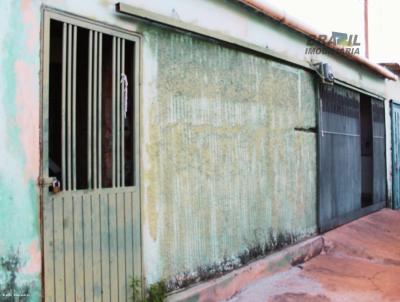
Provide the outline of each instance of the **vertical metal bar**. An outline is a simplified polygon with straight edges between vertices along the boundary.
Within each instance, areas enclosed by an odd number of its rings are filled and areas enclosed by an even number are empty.
[[[62,151],[62,189],[67,191],[66,182],[66,126],[66,69],[67,63],[66,65],[67,42],[67,26],[68,26],[65,22],[63,25],[63,39],[62,48],[63,46],[62,53],[62,115],[61,119],[62,127],[62,147],[61,145]]]
[[[113,46],[112,55],[112,184],[114,188],[116,185],[116,131],[116,121],[115,117],[116,111],[116,97],[115,93],[116,89],[115,85],[116,81],[115,76],[116,78],[116,37],[113,37],[113,41],[112,48]]]
[[[125,186],[125,149],[125,135],[124,131],[125,121],[125,93],[121,93],[121,115],[120,113],[121,121],[121,146],[120,150],[121,156],[121,186]],[[125,39],[122,39],[121,60],[121,73],[125,74]]]
[[[55,280],[56,278],[54,273],[55,267],[54,259],[53,230],[53,199],[47,190],[43,188],[41,190],[43,204],[42,204],[40,224],[43,236],[42,238],[43,254],[47,256],[42,258],[43,262],[43,275],[46,274],[46,280],[43,293],[44,298],[54,299],[55,295]],[[49,132],[49,107],[50,55],[50,16],[46,13],[44,14],[43,39],[43,81],[42,92],[43,102],[41,108],[41,116],[42,128],[41,126],[42,150],[41,156],[42,162],[40,177],[45,177],[49,176],[49,145],[50,141]]]
[[[97,82],[98,78],[97,71],[98,71],[97,66],[98,60],[97,56],[98,38],[98,32],[94,32],[94,43],[93,74],[93,146],[93,187],[97,189]]]
[[[98,71],[99,76],[98,83],[98,187],[101,188],[102,186],[102,33],[99,33],[99,54],[98,58],[99,62],[98,64],[99,68],[99,73]]]
[[[68,189],[71,190],[72,188],[72,175],[71,171],[72,153],[72,145],[71,147],[72,141],[72,101],[71,97],[72,85],[71,86],[72,80],[72,72],[71,68],[72,56],[72,24],[68,24],[68,69],[67,92],[67,142],[68,148],[67,155],[67,159],[68,171],[67,169],[68,177]]]
[[[43,60],[43,78],[42,93],[43,101],[41,104],[40,116],[42,125],[41,130],[41,141],[42,151],[41,156],[42,162],[40,174],[41,177],[49,177],[49,145],[50,141],[49,134],[49,126],[48,128],[49,120],[49,84],[50,76],[49,78],[50,68],[50,18],[48,14],[44,14],[43,39],[43,52],[42,56]],[[45,196],[47,195],[46,189],[41,191],[44,195],[43,201],[47,200]]]
[[[77,46],[77,26],[74,26],[73,39],[73,65],[72,63],[73,72],[72,79],[73,77],[72,84],[72,118],[73,122],[72,137],[73,141],[72,146],[72,157],[73,161],[72,166],[72,175],[73,179],[72,188],[74,190],[76,190],[76,139],[76,68]]]
[[[93,37],[93,31],[89,31],[89,42],[88,49],[89,55],[88,53],[89,58],[88,67],[88,135],[87,139],[88,149],[87,148],[88,152],[87,154],[88,158],[87,164],[88,164],[87,170],[88,178],[88,189],[92,188],[92,148],[91,144],[92,140],[92,59]]]
[[[121,63],[121,58],[120,54],[121,48],[121,39],[117,37],[117,72],[116,77],[117,81],[116,90],[116,98],[117,102],[116,107],[116,118],[117,122],[116,124],[117,136],[116,134],[117,142],[116,154],[117,158],[117,186],[120,187],[121,175],[121,168],[120,147],[121,135],[120,126],[121,122],[120,118],[121,100],[120,88],[121,86],[120,82],[121,76],[120,77],[121,71],[120,67]]]
[[[139,83],[138,79],[140,78],[140,59],[138,42],[134,42],[134,46],[133,55],[135,59],[134,62],[134,76],[131,82],[133,86],[132,101],[132,124],[134,131],[134,150],[135,150],[133,158],[135,164],[134,167],[134,186],[138,188],[140,187],[140,183],[139,144],[140,122],[140,104]],[[141,223],[140,218],[141,208],[140,206],[139,189],[137,194],[132,193],[132,206],[133,234],[133,238],[134,244],[133,248],[134,270],[134,276],[141,276],[142,272],[141,266],[142,268],[141,235],[140,227]]]
[[[398,168],[398,145],[399,145],[397,141],[398,139],[398,112],[397,106],[392,100],[391,105],[391,123],[392,132],[391,130],[392,150],[392,169],[393,173],[392,188],[392,206],[395,210],[396,209],[398,205],[398,177],[399,172],[397,166]]]
[[[132,101],[132,117],[131,126],[134,130],[133,134],[132,147],[133,152],[132,159],[134,164],[133,167],[134,171],[133,176],[133,185],[138,187],[139,183],[139,165],[140,167],[139,160],[139,137],[140,129],[139,125],[140,117],[139,113],[140,111],[139,83],[138,80],[140,76],[139,59],[137,44],[138,43],[134,43],[134,47],[132,55],[134,57],[133,72],[134,76],[131,82],[133,86]]]

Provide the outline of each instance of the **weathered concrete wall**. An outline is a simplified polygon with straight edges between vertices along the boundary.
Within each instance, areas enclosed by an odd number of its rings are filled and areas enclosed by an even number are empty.
[[[313,132],[294,131],[295,127],[308,129],[315,126],[315,97],[311,75],[307,72],[262,58],[178,34],[142,26],[136,20],[115,14],[113,0],[81,1],[77,0],[0,1],[0,46],[1,50],[0,63],[0,155],[0,256],[6,257],[13,251],[19,251],[20,266],[16,281],[19,288],[29,285],[30,300],[37,301],[40,293],[39,190],[35,183],[39,172],[40,12],[41,4],[138,32],[143,31],[144,39],[142,98],[143,232],[144,275],[149,283],[165,278],[180,276],[188,280],[186,272],[196,272],[200,268],[208,268],[206,275],[215,270],[227,270],[269,249],[305,236],[316,230],[316,140]],[[232,35],[249,42],[258,44],[303,59],[305,38],[228,2],[187,0],[159,1],[128,0],[130,4],[150,8],[165,15]],[[339,58],[335,63],[346,74],[361,81],[364,69]],[[0,271],[0,288],[4,288],[11,275],[1,266]],[[376,78],[368,73],[366,83],[377,82]]]
[[[114,0],[73,0],[13,1],[1,1],[0,65],[0,142],[0,182],[0,224],[2,231],[0,238],[0,256],[7,258],[11,252],[19,251],[20,266],[16,281],[19,288],[28,285],[32,300],[37,300],[40,288],[39,193],[35,182],[39,173],[40,5],[45,4],[59,9],[142,33],[144,37],[142,100],[143,230],[144,274],[149,284],[163,278],[182,278],[173,284],[178,286],[201,275],[205,277],[231,268],[271,249],[313,233],[316,228],[316,141],[315,133],[293,129],[315,127],[315,97],[312,77],[308,72],[266,59],[180,34],[145,26],[130,18],[122,18],[114,13]],[[128,0],[132,5],[141,6],[165,15],[222,32],[261,46],[304,60],[305,38],[230,2],[186,0],[162,1]],[[319,58],[330,62],[341,77],[376,91],[381,91],[381,79],[352,63],[330,54]],[[2,265],[0,269],[0,288],[4,288],[11,276]]]
[[[312,76],[306,71],[185,35],[155,28],[144,28],[143,93],[143,145],[143,224],[144,262],[147,280],[150,284],[160,278],[172,278],[173,288],[238,266],[252,256],[307,236],[316,231],[316,136],[314,132],[298,131],[294,128],[315,128],[315,90]]]
[[[20,296],[21,301],[29,300],[38,301],[40,292],[40,269],[41,265],[39,231],[39,195],[36,183],[39,172],[39,80],[38,75],[40,58],[39,53],[39,37],[40,11],[32,9],[30,1],[0,1],[0,54],[0,173],[0,301],[13,301],[10,295]]]

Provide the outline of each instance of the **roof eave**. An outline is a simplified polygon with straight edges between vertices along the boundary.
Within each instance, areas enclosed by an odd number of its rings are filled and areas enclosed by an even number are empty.
[[[345,57],[350,60],[358,63],[364,66],[383,77],[395,81],[399,80],[398,79],[397,75],[380,65],[372,62],[366,58],[344,51],[344,47],[318,39],[321,33],[314,29],[306,25],[301,21],[296,18],[289,15],[283,10],[278,8],[267,0],[260,1],[258,0],[236,0],[247,6],[267,16],[292,29],[305,35],[311,39],[320,43],[326,47],[333,50],[340,55]]]

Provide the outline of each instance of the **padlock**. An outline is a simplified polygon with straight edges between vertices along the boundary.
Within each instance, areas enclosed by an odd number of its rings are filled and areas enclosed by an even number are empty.
[[[57,193],[61,191],[61,186],[60,181],[59,181],[56,179],[54,179],[50,187],[50,191],[53,193]]]

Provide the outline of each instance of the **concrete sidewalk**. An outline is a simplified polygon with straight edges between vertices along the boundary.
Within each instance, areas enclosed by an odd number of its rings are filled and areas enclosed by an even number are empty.
[[[257,301],[284,302],[301,301],[320,302],[335,301],[341,302],[368,301],[400,301],[400,212],[384,209],[380,211],[333,230],[323,235],[324,243],[324,250],[320,255],[305,263],[254,282],[236,293],[229,301]]]

